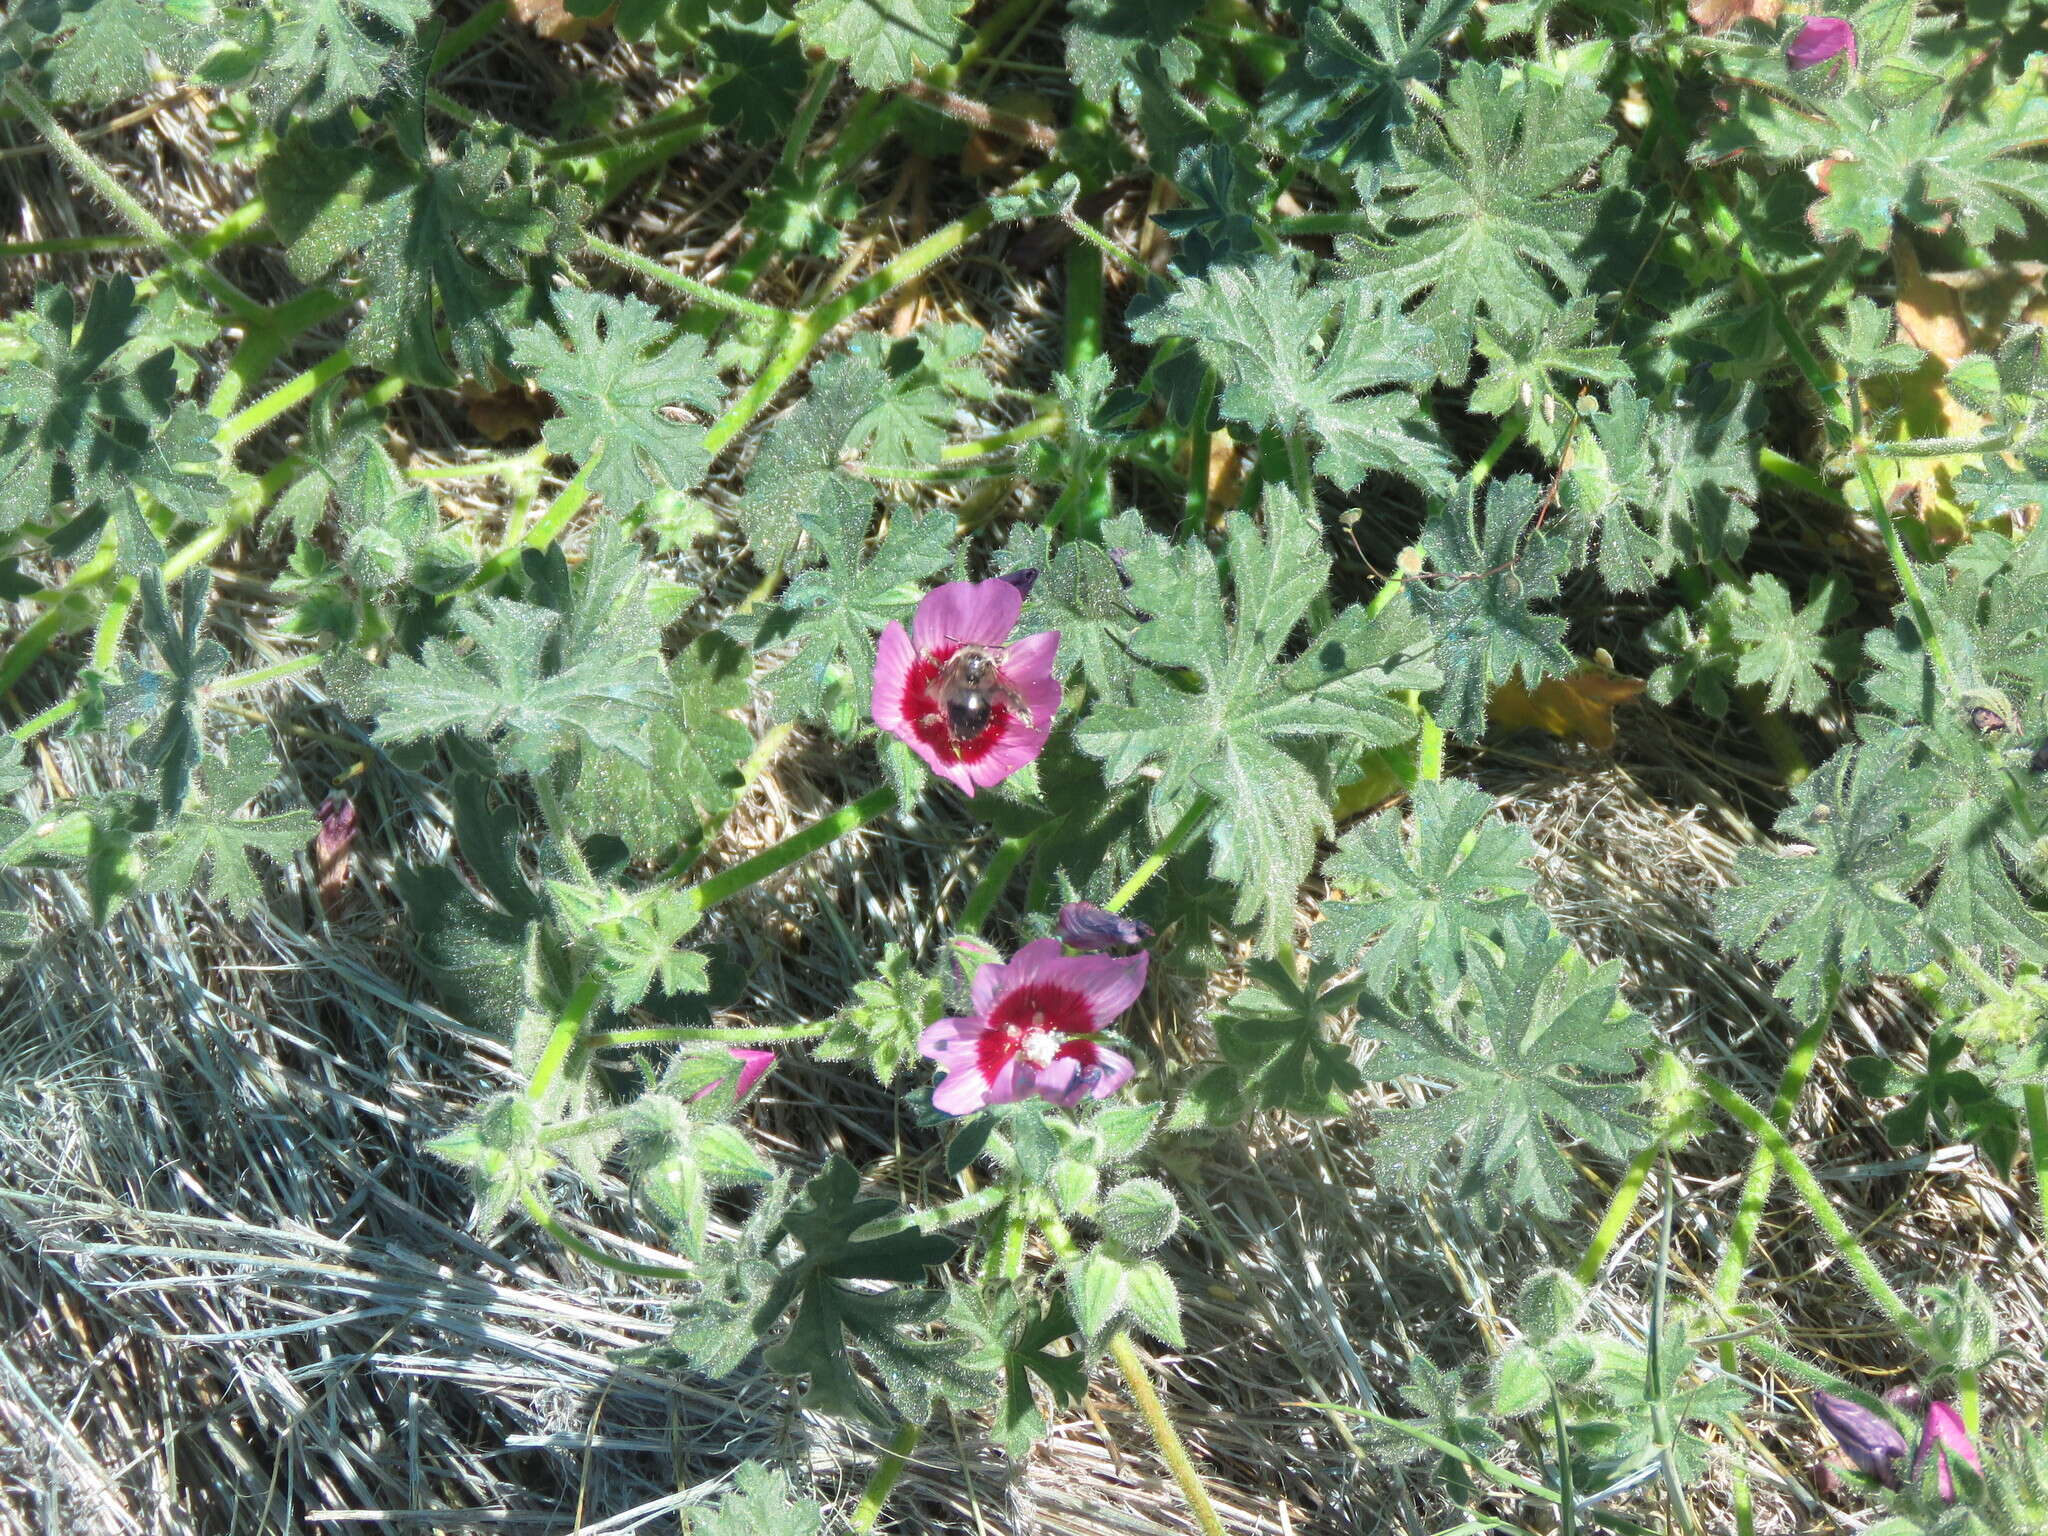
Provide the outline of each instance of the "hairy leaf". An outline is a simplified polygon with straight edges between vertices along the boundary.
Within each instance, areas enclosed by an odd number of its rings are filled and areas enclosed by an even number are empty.
[[[960,17],[967,0],[797,0],[796,17],[805,44],[846,64],[857,86],[871,90],[903,85],[924,71],[950,62],[957,52],[963,30]]]
[[[1375,468],[1433,490],[1448,489],[1447,460],[1409,392],[1385,386],[1419,384],[1431,375],[1423,334],[1365,283],[1308,284],[1293,261],[1272,255],[1243,266],[1216,266],[1205,277],[1183,281],[1163,303],[1132,322],[1132,335],[1142,341],[1186,338],[1224,383],[1218,404],[1223,415],[1257,430],[1272,428],[1287,436],[1310,435],[1320,445],[1314,467],[1344,490],[1354,488]]]
[[[548,422],[543,432],[549,449],[589,466],[596,459],[588,484],[615,513],[632,512],[660,489],[688,490],[709,465],[700,425],[667,415],[668,408],[686,405],[713,412],[723,400],[724,390],[700,337],[674,331],[651,306],[635,298],[569,291],[555,302],[558,330],[538,326],[515,334],[511,354],[554,399],[563,415]]]
[[[1451,79],[1442,116],[1418,123],[1386,184],[1404,195],[1390,204],[1389,238],[1345,245],[1346,270],[1406,302],[1421,296],[1413,314],[1437,337],[1437,363],[1447,380],[1462,380],[1467,370],[1475,320],[1483,315],[1510,331],[1538,326],[1587,280],[1579,246],[1591,230],[1603,195],[1577,186],[1613,139],[1607,96],[1585,84],[1556,85],[1527,69],[1512,81],[1501,66],[1466,62]]]
[[[1129,648],[1148,668],[1134,676],[1133,703],[1097,705],[1077,729],[1080,748],[1101,760],[1111,785],[1127,782],[1150,764],[1160,769],[1152,791],[1153,816],[1163,829],[1201,794],[1217,807],[1207,826],[1212,873],[1238,887],[1235,921],[1260,920],[1260,944],[1270,952],[1291,926],[1296,891],[1312,865],[1318,836],[1334,827],[1329,809],[1338,765],[1359,748],[1392,746],[1414,733],[1414,716],[1394,697],[1399,690],[1433,683],[1435,672],[1417,658],[1414,622],[1392,608],[1374,617],[1354,606],[1293,643],[1330,570],[1316,530],[1290,495],[1269,492],[1264,533],[1242,513],[1227,521],[1226,555],[1232,600],[1226,603],[1220,562],[1207,550],[1141,534],[1134,518],[1115,529],[1132,582],[1128,602],[1153,617],[1132,635]]]
[[[1812,712],[1827,696],[1827,676],[1845,677],[1854,665],[1853,649],[1846,653],[1839,627],[1853,600],[1836,577],[1825,579],[1803,607],[1794,611],[1789,594],[1778,578],[1763,572],[1752,580],[1748,604],[1736,611],[1732,620],[1733,638],[1745,648],[1737,668],[1737,683],[1764,687],[1767,707]]]
[[[1362,958],[1367,979],[1383,989],[1398,972],[1422,963],[1441,988],[1454,986],[1467,933],[1497,938],[1504,914],[1526,906],[1536,878],[1529,864],[1538,851],[1526,828],[1499,820],[1492,796],[1470,784],[1449,780],[1415,785],[1412,831],[1398,808],[1383,811],[1346,834],[1324,866],[1325,879],[1353,899],[1326,904],[1323,917],[1332,952],[1349,956],[1371,944]]]
[[[1565,676],[1575,664],[1561,641],[1567,624],[1562,617],[1538,614],[1532,605],[1555,599],[1572,560],[1564,541],[1536,527],[1544,493],[1528,476],[1493,481],[1481,496],[1468,485],[1425,526],[1421,541],[1433,578],[1405,583],[1409,604],[1425,619],[1436,646],[1432,657],[1445,679],[1432,707],[1446,731],[1474,740],[1484,732],[1487,699],[1492,688],[1518,675],[1532,689],[1547,676]]]
[[[943,1010],[943,983],[916,970],[907,951],[893,943],[886,946],[876,977],[856,984],[855,1001],[836,1016],[824,1038],[813,1048],[816,1055],[825,1060],[859,1059],[885,1085],[892,1084],[906,1066],[916,1060],[916,1039],[923,1029],[936,1022]]]
[[[1455,991],[1443,994],[1421,978],[1363,1005],[1359,1033],[1382,1044],[1362,1069],[1373,1080],[1413,1077],[1448,1085],[1419,1108],[1381,1111],[1371,1151],[1389,1180],[1413,1189],[1448,1167],[1455,1196],[1489,1217],[1523,1203],[1556,1220],[1568,1213],[1577,1175],[1557,1143],[1575,1137],[1610,1157],[1625,1157],[1648,1140],[1647,1126],[1629,1107],[1638,1096],[1634,1083],[1621,1079],[1656,1039],[1647,1021],[1620,1003],[1618,961],[1594,969],[1532,908],[1510,918],[1500,950],[1473,936],[1464,941],[1463,979]]]
[[[205,866],[204,892],[239,918],[252,916],[263,905],[263,887],[250,859],[254,853],[286,866],[318,830],[311,812],[301,808],[267,816],[241,817],[238,811],[276,780],[276,768],[265,736],[253,731],[230,737],[224,759],[204,758],[199,773],[200,794],[146,840],[148,855],[138,891],[187,893],[201,888],[199,870]]]
[[[1786,967],[1775,988],[1805,1017],[1842,987],[1861,984],[1874,975],[1900,975],[1914,970],[1932,954],[1916,909],[1904,894],[1926,869],[1926,857],[1907,834],[1910,822],[1931,791],[1931,784],[1909,768],[1910,738],[1899,735],[1884,743],[1841,750],[1800,786],[1778,823],[1778,833],[1803,845],[1773,853],[1747,847],[1736,854],[1735,883],[1717,902],[1721,928],[1731,939]]]
[[[1313,959],[1305,981],[1288,966],[1274,961],[1253,961],[1249,967],[1247,984],[1213,1020],[1223,1064],[1206,1071],[1190,1088],[1175,1116],[1177,1126],[1228,1124],[1256,1111],[1272,1109],[1312,1116],[1342,1115],[1347,1107],[1344,1095],[1364,1086],[1348,1041],[1332,1038],[1331,1025],[1353,1007],[1366,985],[1362,980],[1330,985],[1347,967],[1326,959]]]

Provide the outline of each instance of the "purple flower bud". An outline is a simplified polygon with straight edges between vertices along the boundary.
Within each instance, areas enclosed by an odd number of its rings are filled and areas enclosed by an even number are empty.
[[[776,1056],[772,1050],[731,1046],[727,1050],[739,1067],[734,1097],[743,1099],[760,1079],[775,1064]],[[692,1097],[701,1098],[713,1091],[717,1083],[708,1084]]]
[[[1937,1400],[1929,1404],[1919,1445],[1915,1453],[1911,1471],[1917,1481],[1931,1449],[1936,1457],[1939,1496],[1945,1502],[1952,1502],[1956,1495],[1949,1457],[1955,1455],[1981,1474],[1982,1462],[1957,1411],[1949,1402]]]
[[[1059,913],[1057,929],[1060,940],[1069,949],[1084,952],[1097,952],[1119,946],[1138,946],[1153,938],[1153,930],[1142,922],[1110,912],[1085,902],[1064,904]]]
[[[1815,1409],[1821,1420],[1859,1470],[1889,1485],[1895,1481],[1891,1463],[1908,1452],[1906,1442],[1896,1427],[1879,1414],[1856,1403],[1825,1392],[1815,1391],[1812,1396]]]
[[[996,578],[1016,588],[1021,595],[1028,598],[1040,574],[1040,568],[1028,567],[1005,573]]]
[[[1827,15],[1807,18],[1784,50],[1788,66],[1795,71],[1806,70],[1845,53],[1852,69],[1857,61],[1857,47],[1854,27],[1846,20]]]

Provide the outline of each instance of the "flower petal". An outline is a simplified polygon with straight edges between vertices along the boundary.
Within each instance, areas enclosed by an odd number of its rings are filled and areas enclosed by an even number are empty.
[[[932,1101],[935,1111],[950,1116],[964,1116],[985,1107],[992,1099],[989,1085],[978,1070],[971,1066],[948,1072],[934,1091]]]
[[[972,784],[991,788],[1035,760],[1042,752],[1050,730],[1050,716],[1043,725],[1027,725],[1013,718],[1004,725],[998,738],[976,761],[958,765]],[[1058,685],[1052,685],[1056,699]]]
[[[945,646],[972,645],[995,646],[1006,642],[1020,615],[1024,598],[1015,586],[996,578],[988,581],[947,583],[932,590],[921,600],[912,622],[917,651],[929,654]]]
[[[1096,1068],[1097,1074],[1092,1085],[1087,1090],[1087,1096],[1097,1099],[1106,1098],[1119,1091],[1133,1079],[1136,1067],[1129,1058],[1113,1050],[1098,1046]]]
[[[1086,902],[1073,902],[1063,906],[1058,913],[1057,934],[1068,949],[1086,952],[1141,945],[1153,937],[1153,930],[1147,925],[1134,919],[1110,912]]]
[[[1041,980],[1056,981],[1061,979],[1057,968],[1064,960],[1062,947],[1056,939],[1040,939],[1024,945],[1001,970],[1002,974],[983,1001],[980,981],[992,968],[986,967],[976,978],[975,1004],[978,1011],[986,1014],[1003,995],[1033,981]]]
[[[943,1017],[924,1029],[918,1037],[918,1049],[924,1055],[936,1060],[965,1051],[970,1052],[978,1048],[979,1040],[988,1028],[984,1017]]]
[[[871,714],[879,728],[900,735],[915,748],[920,744],[907,732],[907,723],[902,715],[901,702],[915,656],[910,637],[900,622],[892,621],[884,630],[879,638],[871,699]]]
[[[758,1081],[772,1068],[777,1058],[772,1050],[737,1047],[729,1047],[730,1053],[741,1064],[735,1094],[743,1099]]]

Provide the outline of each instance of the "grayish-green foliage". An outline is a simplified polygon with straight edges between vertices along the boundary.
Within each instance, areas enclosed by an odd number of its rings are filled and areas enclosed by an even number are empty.
[[[1443,451],[1407,388],[1431,377],[1426,335],[1372,286],[1356,282],[1310,283],[1293,260],[1269,255],[1242,266],[1219,266],[1177,285],[1165,302],[1133,321],[1132,334],[1141,341],[1185,338],[1224,384],[1218,402],[1222,414],[1255,430],[1273,428],[1289,436],[1310,436],[1319,445],[1314,468],[1344,490],[1355,488],[1373,469],[1393,474],[1433,491],[1449,487]]]
[[[1305,980],[1286,964],[1263,960],[1250,963],[1247,983],[1212,1020],[1222,1061],[1201,1073],[1189,1086],[1174,1116],[1178,1127],[1213,1127],[1231,1124],[1259,1110],[1280,1110],[1317,1117],[1344,1114],[1347,1094],[1363,1086],[1365,1080],[1354,1063],[1351,1043],[1337,1031],[1366,987],[1362,979],[1331,984],[1347,967],[1326,959],[1311,959]]]
[[[936,1022],[943,1010],[943,986],[939,980],[917,971],[907,950],[893,943],[886,947],[874,978],[855,984],[855,1001],[840,1011],[813,1052],[826,1060],[859,1060],[884,1084],[891,1084],[915,1058],[916,1040],[923,1029]]]
[[[949,62],[957,51],[963,28],[960,19],[967,0],[797,0],[796,15],[804,43],[844,63],[856,84],[867,90],[901,86],[924,71]]]
[[[570,291],[555,301],[556,328],[536,327],[515,334],[511,354],[554,399],[563,415],[547,423],[544,436],[550,450],[574,459],[589,471],[589,485],[615,513],[631,513],[659,489],[686,490],[694,485],[708,466],[701,426],[668,415],[668,408],[686,406],[713,412],[725,393],[700,337],[675,332],[652,307],[639,299]]]
[[[1360,748],[1392,746],[1414,734],[1415,718],[1395,698],[1399,690],[1432,685],[1434,670],[1417,658],[1418,626],[1396,608],[1372,617],[1356,606],[1294,639],[1324,588],[1330,563],[1315,529],[1293,498],[1275,491],[1267,498],[1264,533],[1242,513],[1228,520],[1225,552],[1231,597],[1226,601],[1220,561],[1202,546],[1173,545],[1128,520],[1115,531],[1131,581],[1128,603],[1152,617],[1131,635],[1128,648],[1147,666],[1133,677],[1133,702],[1094,708],[1076,732],[1081,749],[1102,760],[1110,784],[1126,782],[1150,764],[1161,770],[1152,790],[1153,820],[1163,830],[1201,793],[1217,805],[1208,831],[1212,873],[1238,887],[1235,921],[1258,921],[1261,946],[1270,952],[1291,926],[1295,892],[1313,864],[1317,836],[1333,829],[1329,808],[1337,770]]]
[[[237,813],[276,779],[276,767],[263,734],[249,731],[230,738],[223,759],[202,758],[198,773],[200,793],[146,839],[147,863],[138,890],[181,894],[202,888],[198,872],[205,867],[204,893],[239,917],[251,916],[263,903],[263,887],[250,859],[257,852],[276,863],[287,864],[318,830],[311,812],[301,807],[272,815],[244,816]]]
[[[1384,988],[1399,974],[1421,964],[1439,987],[1454,986],[1468,933],[1498,939],[1505,915],[1527,907],[1536,876],[1529,866],[1537,851],[1528,831],[1496,816],[1492,797],[1472,784],[1452,780],[1417,784],[1412,796],[1412,828],[1398,807],[1382,811],[1348,832],[1323,867],[1324,878],[1352,899],[1327,903],[1322,912],[1330,950],[1341,957],[1362,954],[1364,974],[1375,987]]]
[[[819,1536],[825,1527],[825,1511],[815,1500],[794,1498],[787,1475],[751,1461],[742,1463],[734,1472],[734,1488],[721,1496],[715,1504],[686,1512],[683,1522],[683,1536]]]
[[[1510,331],[1535,326],[1584,286],[1587,271],[1579,247],[1593,227],[1603,194],[1578,185],[1613,139],[1607,96],[1586,84],[1553,85],[1530,70],[1511,81],[1500,65],[1461,64],[1449,83],[1443,116],[1422,118],[1406,136],[1387,186],[1403,194],[1389,205],[1385,240],[1359,240],[1345,247],[1347,270],[1406,303],[1421,296],[1412,314],[1436,336],[1436,361],[1447,381],[1462,380],[1468,369],[1475,320],[1484,315]]]
[[[1535,605],[1555,598],[1572,558],[1564,541],[1537,527],[1544,492],[1525,475],[1488,485],[1483,496],[1468,485],[1425,526],[1421,542],[1430,566],[1430,577],[1406,583],[1409,605],[1425,619],[1435,647],[1430,657],[1442,674],[1443,686],[1432,698],[1433,713],[1447,731],[1470,740],[1482,735],[1490,690],[1518,675],[1531,689],[1545,677],[1568,675],[1575,663],[1563,644],[1564,618],[1535,612]]]
[[[1362,1003],[1359,1032],[1382,1043],[1363,1068],[1369,1078],[1417,1077],[1447,1086],[1418,1108],[1381,1111],[1373,1147],[1376,1163],[1391,1182],[1413,1189],[1447,1170],[1456,1198],[1495,1215],[1522,1204],[1555,1219],[1567,1213],[1578,1176],[1557,1145],[1561,1136],[1575,1137],[1611,1157],[1624,1157],[1648,1140],[1647,1126],[1632,1110],[1636,1086],[1622,1078],[1655,1040],[1649,1025],[1618,999],[1619,962],[1590,967],[1564,937],[1551,932],[1541,912],[1529,907],[1504,923],[1500,947],[1472,935],[1464,940],[1461,980],[1455,989],[1439,989],[1422,972]]]

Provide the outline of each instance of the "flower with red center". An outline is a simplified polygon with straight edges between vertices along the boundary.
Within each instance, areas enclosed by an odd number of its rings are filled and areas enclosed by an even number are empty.
[[[1060,637],[1055,630],[1009,640],[1024,603],[1017,585],[1001,579],[947,583],[928,593],[918,606],[908,633],[900,622],[891,622],[880,637],[871,710],[877,725],[902,739],[936,772],[968,794],[996,784],[1035,759],[1044,747],[1063,693],[1052,669]]]
[[[1806,19],[1785,49],[1786,64],[1794,71],[1806,70],[1846,53],[1848,64],[1853,68],[1858,57],[1854,27],[1847,20],[1828,16],[1814,16]]]
[[[1015,1102],[1036,1095],[1062,1107],[1116,1093],[1135,1073],[1130,1059],[1101,1045],[1093,1036],[1131,1006],[1144,988],[1148,957],[1065,956],[1058,940],[1046,939],[1027,944],[1006,964],[983,964],[973,977],[971,1016],[943,1018],[922,1033],[918,1047],[946,1072],[933,1097],[934,1108],[947,1115],[965,1115],[988,1105]]]

